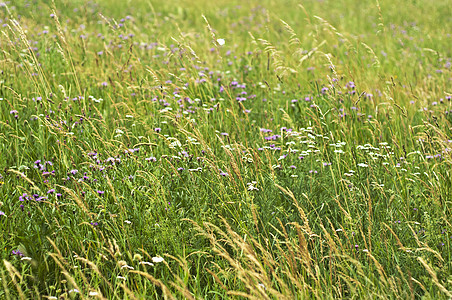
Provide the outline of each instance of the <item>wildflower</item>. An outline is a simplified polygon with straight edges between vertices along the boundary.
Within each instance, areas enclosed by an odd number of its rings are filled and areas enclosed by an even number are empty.
[[[126,264],[124,265],[123,266],[122,264],[121,269],[126,268],[130,270],[134,270],[134,268],[133,267]]]
[[[164,261],[164,258],[163,258],[159,256],[155,256],[157,257],[152,257],[152,261],[155,263],[159,263]]]
[[[102,195],[106,192],[104,191],[98,190],[97,193],[100,195]]]
[[[22,257],[25,255],[19,250],[14,250],[13,249],[12,254],[18,256],[18,257]]]
[[[223,46],[225,44],[225,40],[223,39],[217,39],[217,43],[221,46]]]
[[[257,191],[260,190],[253,185],[257,184],[257,181],[254,181],[247,183],[248,187],[247,189],[250,191],[255,190]]]
[[[0,211],[0,216],[5,216],[6,218],[6,214],[2,211]]]
[[[55,189],[51,189],[47,191],[47,194],[51,194],[55,192]]]

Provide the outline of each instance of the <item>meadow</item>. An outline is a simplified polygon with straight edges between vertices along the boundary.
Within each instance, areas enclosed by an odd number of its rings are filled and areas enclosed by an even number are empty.
[[[95,0],[11,0],[0,3],[0,299],[446,299],[452,298],[452,50],[452,4],[450,0],[421,1],[411,0],[267,0],[257,1]]]

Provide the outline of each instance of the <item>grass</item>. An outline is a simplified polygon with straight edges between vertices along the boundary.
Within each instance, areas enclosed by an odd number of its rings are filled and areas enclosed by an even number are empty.
[[[141,299],[179,298],[196,299],[248,298],[253,299],[357,298],[446,299],[452,296],[451,205],[452,194],[451,11],[449,0],[423,1],[394,0],[366,1],[213,1],[55,1],[0,2],[1,47],[0,72],[0,256],[0,299]]]

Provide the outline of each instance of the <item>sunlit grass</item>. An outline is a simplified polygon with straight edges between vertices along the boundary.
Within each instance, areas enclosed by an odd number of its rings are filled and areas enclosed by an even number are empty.
[[[0,4],[1,47],[0,72],[0,217],[1,239],[0,298],[30,298],[207,298],[297,299],[312,298],[450,298],[452,293],[451,236],[452,163],[451,10],[449,1],[305,1],[301,4],[293,1],[158,1],[72,1],[44,2],[11,1]]]

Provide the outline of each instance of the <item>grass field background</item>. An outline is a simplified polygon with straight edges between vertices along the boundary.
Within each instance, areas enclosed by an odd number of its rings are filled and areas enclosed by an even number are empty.
[[[450,0],[420,1],[397,0],[289,1],[137,1],[34,1],[0,2],[0,299],[157,299],[164,298],[211,299],[240,298],[261,299],[352,298],[449,299],[452,295],[452,102],[452,4]]]

